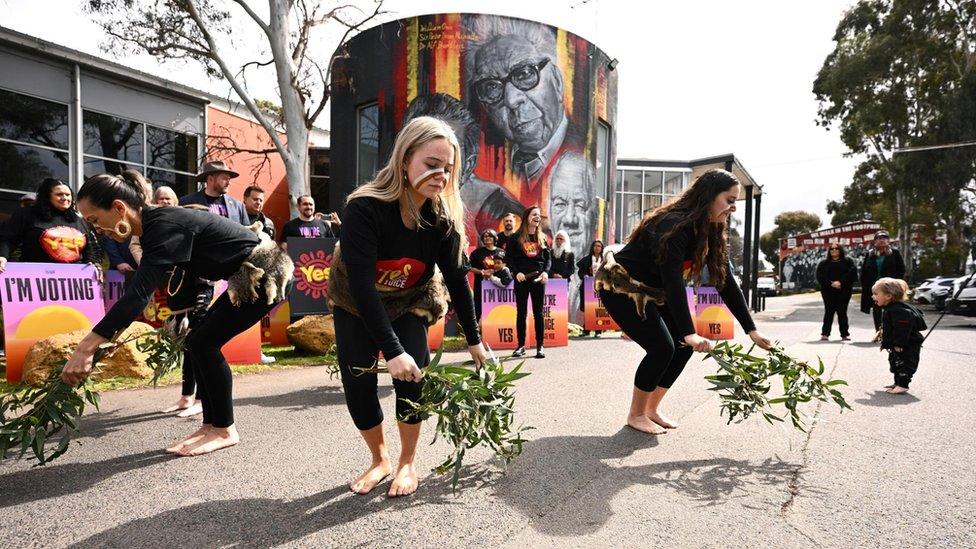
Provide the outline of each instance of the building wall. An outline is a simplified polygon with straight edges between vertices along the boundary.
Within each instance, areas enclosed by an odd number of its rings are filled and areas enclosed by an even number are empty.
[[[348,43],[349,55],[339,58],[333,72],[331,109],[333,129],[331,159],[333,204],[338,204],[358,184],[367,180],[387,161],[396,134],[409,119],[426,113],[449,121],[462,144],[461,194],[467,210],[469,242],[477,242],[476,234],[487,228],[499,228],[499,218],[508,212],[520,213],[528,205],[539,205],[548,217],[548,232],[567,229],[575,253],[585,253],[591,240],[612,234],[617,74],[608,68],[609,58],[593,44],[562,29],[520,19],[480,14],[438,14],[398,20],[363,32]],[[540,151],[546,153],[537,172],[521,153]],[[501,95],[494,97],[488,77],[505,78],[509,83],[494,82]],[[601,124],[606,128],[604,148],[600,152]],[[525,89],[516,89],[513,78]]]

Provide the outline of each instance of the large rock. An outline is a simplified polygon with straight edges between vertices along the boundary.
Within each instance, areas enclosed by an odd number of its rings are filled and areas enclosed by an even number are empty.
[[[326,354],[331,352],[336,340],[333,315],[310,315],[300,319],[286,328],[286,333],[289,341],[297,348],[309,353],[318,354]]]
[[[87,329],[52,336],[39,340],[31,347],[26,356],[23,368],[23,380],[29,384],[36,385],[44,381],[53,368],[64,364],[82,339],[89,333]],[[116,348],[112,353],[101,360],[97,366],[98,372],[91,377],[95,379],[122,377],[149,379],[153,372],[146,364],[148,354],[137,351],[135,342],[130,342]],[[123,340],[135,335],[153,331],[152,327],[145,323],[135,322],[121,334],[118,339]]]

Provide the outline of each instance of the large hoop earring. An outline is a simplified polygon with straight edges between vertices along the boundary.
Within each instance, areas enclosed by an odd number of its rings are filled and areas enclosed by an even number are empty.
[[[113,230],[115,233],[122,237],[127,237],[131,232],[131,225],[124,220],[120,220],[115,226]]]

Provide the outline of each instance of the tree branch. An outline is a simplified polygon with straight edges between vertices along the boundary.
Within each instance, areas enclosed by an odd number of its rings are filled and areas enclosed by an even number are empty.
[[[270,37],[271,31],[267,23],[257,15],[245,0],[232,0],[241,7],[262,30],[267,35]]]

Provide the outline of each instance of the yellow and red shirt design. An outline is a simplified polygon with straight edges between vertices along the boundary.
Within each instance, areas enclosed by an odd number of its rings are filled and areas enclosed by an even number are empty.
[[[40,241],[41,248],[46,252],[53,261],[70,263],[78,260],[87,243],[87,237],[76,228],[67,226],[55,226],[47,229],[41,234]]]
[[[489,269],[494,270],[500,266],[500,262],[496,260],[495,256],[489,255],[483,259],[482,264],[482,269]]]
[[[682,276],[685,281],[690,281],[691,274],[693,265],[693,260],[685,260],[683,263],[682,272]]]
[[[534,258],[538,256],[541,250],[540,245],[536,242],[530,241],[522,242],[522,250],[526,257],[530,258]]]
[[[399,258],[401,259],[382,260],[376,262],[376,278],[375,283],[378,290],[383,291],[393,291],[414,287],[426,271],[426,265],[421,261],[411,258]]]

